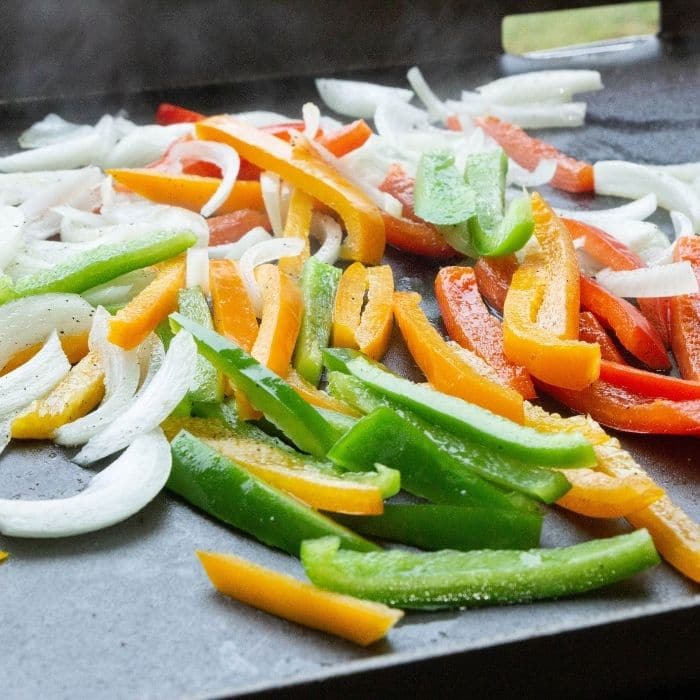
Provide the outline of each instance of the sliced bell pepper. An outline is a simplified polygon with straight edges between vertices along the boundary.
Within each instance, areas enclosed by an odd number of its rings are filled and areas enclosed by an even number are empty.
[[[644,261],[620,241],[599,228],[580,221],[565,218],[563,219],[573,239],[583,240],[583,250],[601,264],[614,270],[629,270],[645,267]],[[638,300],[639,308],[662,338],[665,346],[669,346],[669,298],[645,298]]]
[[[89,333],[83,333],[72,335],[62,335],[59,339],[63,350],[71,364],[75,364],[85,357],[89,351],[88,343]],[[15,353],[0,370],[0,377],[23,364],[39,352],[43,346],[43,343],[38,343]]]
[[[309,259],[310,251],[309,238],[314,202],[313,198],[298,188],[294,188],[289,201],[289,207],[284,227],[283,236],[289,238],[297,238],[304,241],[304,248],[300,254],[295,256],[281,259],[278,264],[283,271],[296,277],[300,277],[305,260]]]
[[[242,391],[253,406],[259,410],[303,451],[322,458],[337,438],[337,433],[313,406],[304,401],[282,378],[260,363],[243,349],[221,336],[176,313],[171,315],[171,320],[176,326],[183,327],[193,335],[200,351],[211,363],[231,380],[237,390]]]
[[[152,201],[173,206],[178,206],[198,212],[212,197],[221,183],[220,179],[195,175],[175,174],[152,169],[144,168],[140,169],[111,169],[106,172],[113,177],[116,182],[134,192]],[[241,209],[251,209],[264,210],[264,206],[259,181],[238,179],[227,199],[216,212],[220,215]]]
[[[183,257],[178,257],[160,265],[155,279],[112,318],[109,322],[108,341],[126,349],[135,348],[171,313],[177,308],[179,290],[185,285],[185,261]]]
[[[303,539],[324,534],[338,536],[345,546],[366,551],[377,550],[376,546],[318,513],[298,500],[275,488],[185,431],[181,431],[171,443],[173,462],[171,475],[167,483],[168,488],[199,508],[222,521],[246,532],[267,545],[277,547],[297,556]]]
[[[681,379],[675,377],[662,375],[613,362],[602,361],[600,379],[612,385],[618,386],[638,395],[654,398],[663,398],[675,401],[696,400],[700,399],[700,382]]]
[[[503,335],[500,323],[490,314],[483,301],[477,286],[475,274],[471,267],[442,267],[435,279],[435,293],[445,326],[451,338],[468,350],[475,352],[487,362],[509,386],[517,391],[526,399],[534,398],[537,394],[526,370],[508,360],[503,351]]]
[[[334,303],[331,344],[336,347],[344,347],[357,348],[357,343],[355,334],[360,322],[365,293],[368,285],[367,270],[362,263],[357,262],[350,265],[343,273],[338,285]]]
[[[627,364],[614,342],[594,315],[589,311],[584,311],[579,313],[579,339],[589,343],[598,343],[600,347],[602,360],[606,360],[622,364]]]
[[[1,562],[6,559],[9,556],[7,552],[1,551],[0,552],[0,562]]]
[[[502,315],[507,293],[510,286],[513,274],[518,267],[518,262],[514,254],[497,258],[479,258],[474,267],[474,273],[479,290],[491,308]]]
[[[157,124],[164,126],[173,124],[195,122],[207,118],[202,114],[171,103],[164,102],[159,104],[156,113],[155,119]]]
[[[586,592],[627,578],[659,563],[659,558],[647,530],[639,530],[632,533],[561,548],[521,550],[480,550],[469,552],[447,550],[431,553],[415,553],[397,550],[360,554],[340,549],[340,539],[331,537],[303,542],[301,549],[301,560],[307,575],[313,583],[327,589],[389,604],[412,608],[448,608],[466,605],[480,606],[558,597]]]
[[[360,413],[346,403],[330,395],[324,391],[311,384],[294,369],[290,369],[285,378],[288,384],[307,402],[319,408],[325,409],[346,415],[352,417],[359,417]]]
[[[369,138],[373,133],[371,129],[363,119],[360,119],[343,126],[336,130],[325,134],[320,137],[317,136],[315,140],[329,151],[336,157],[341,157],[361,147]]]
[[[379,210],[364,192],[346,180],[331,166],[323,161],[303,137],[296,137],[293,147],[256,128],[227,116],[217,116],[198,123],[195,127],[200,138],[224,142],[232,145],[241,156],[258,166],[276,173],[285,181],[319,200],[338,213],[346,227],[347,235],[341,251],[341,257],[377,265],[382,259],[385,241],[384,224]]]
[[[700,294],[674,296],[670,300],[671,326],[671,345],[681,376],[689,380],[700,381]],[[674,258],[675,262],[687,261],[691,264],[696,276],[700,281],[700,246],[698,237],[679,237],[674,250]]]
[[[375,516],[334,516],[343,524],[359,533],[433,551],[443,549],[466,551],[476,549],[527,549],[539,545],[542,520],[538,515],[523,514],[513,510],[428,504],[407,505],[403,504],[386,504],[382,514]]]
[[[15,289],[17,296],[24,296],[58,292],[79,293],[127,273],[177,256],[196,243],[196,236],[190,232],[168,233],[152,234],[117,244],[106,244],[78,254],[48,270],[20,278],[17,282]]]
[[[421,296],[414,292],[397,292],[394,296],[394,316],[411,355],[427,378],[435,388],[473,403],[516,422],[523,422],[523,398],[517,391],[501,384],[489,376],[485,376],[481,368],[483,360],[468,350],[458,350],[446,343],[424,314],[420,306]],[[470,358],[474,358],[479,362],[473,362]]]
[[[531,428],[520,425],[475,405],[397,376],[379,364],[346,350],[326,350],[323,357],[330,371],[342,371],[359,379],[367,386],[433,425],[442,427],[460,438],[479,443],[518,460],[524,464],[574,468],[595,464],[595,455],[589,441],[577,434],[546,435]]]
[[[532,206],[535,223],[535,233],[541,250],[527,253],[523,262],[514,273],[505,300],[503,318],[504,352],[512,362],[526,367],[533,377],[556,385],[579,389],[587,386],[597,379],[600,367],[600,346],[578,341],[579,290],[579,272],[574,248],[566,227],[540,196],[535,192],[532,196]]]
[[[50,439],[56,429],[85,415],[98,405],[104,395],[104,375],[99,357],[92,351],[72,368],[66,377],[45,397],[35,401],[11,422],[11,437],[22,439]]]
[[[333,310],[338,285],[342,274],[341,270],[311,257],[304,264],[301,279],[301,287],[304,311],[294,356],[294,366],[301,376],[314,387],[318,385],[322,370],[322,350],[328,346],[333,322]]]
[[[208,245],[213,246],[236,242],[245,234],[254,228],[261,227],[270,232],[271,226],[266,213],[253,209],[242,209],[219,216],[212,217],[207,220],[210,232]]]
[[[542,159],[552,159],[557,161],[557,168],[550,184],[554,187],[573,193],[594,191],[594,182],[593,167],[588,163],[576,160],[562,153],[551,145],[530,136],[519,127],[492,116],[475,118],[475,123],[497,142],[505,151],[507,155],[523,167],[533,171]]]
[[[593,313],[606,325],[611,328],[622,345],[633,355],[653,369],[669,369],[671,364],[662,339],[647,319],[637,308],[627,301],[610,293],[595,281],[581,274],[580,279],[580,292],[581,306]]]
[[[318,589],[312,585],[262,567],[238,557],[212,552],[196,551],[200,561],[212,583],[219,592],[258,609],[285,619],[344,638],[363,646],[367,646],[383,638],[403,616],[403,612],[386,606]]]
[[[282,378],[287,374],[301,324],[301,319],[303,312],[303,304],[301,292],[297,283],[276,265],[266,264],[255,268],[256,279],[260,286],[263,303],[262,317],[258,334],[251,350],[251,355]]]

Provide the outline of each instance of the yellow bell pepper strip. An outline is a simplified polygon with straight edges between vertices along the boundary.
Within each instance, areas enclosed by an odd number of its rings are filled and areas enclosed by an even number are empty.
[[[0,562],[2,562],[4,560],[9,556],[7,552],[1,551],[0,552]]]
[[[331,342],[334,347],[342,347],[357,348],[356,331],[360,324],[362,309],[368,284],[367,268],[359,262],[350,265],[343,273],[337,288],[334,307]]]
[[[540,251],[527,253],[523,262],[514,273],[504,304],[503,321],[504,349],[506,356],[513,362],[523,366],[535,377],[553,385],[576,389],[586,388],[599,377],[601,355],[599,345],[578,341],[579,293],[579,275],[574,248],[566,227],[539,195],[535,192],[532,196],[532,206],[535,223],[535,235],[540,245]]]
[[[325,391],[317,388],[306,380],[294,369],[290,368],[285,378],[288,384],[307,402],[320,408],[326,409],[352,417],[359,417],[361,414],[348,404],[332,396]]]
[[[484,360],[469,351],[449,345],[431,324],[420,307],[421,296],[414,292],[396,292],[394,296],[394,316],[411,355],[431,384],[438,390],[456,396],[518,423],[523,423],[523,398],[517,391],[501,384],[480,372]],[[476,358],[475,363],[468,360],[472,357]]]
[[[309,238],[314,202],[313,198],[298,188],[295,188],[290,197],[288,211],[282,237],[302,239],[305,244],[301,254],[281,259],[278,264],[283,271],[295,277],[300,277],[305,260],[309,259],[310,251]]]
[[[393,299],[394,285],[392,269],[389,265],[384,265],[367,269],[368,284],[367,291],[367,300],[356,335],[357,346],[362,353],[376,360],[381,359],[386,352],[390,341],[393,327]]]
[[[277,173],[283,180],[305,192],[337,212],[345,225],[347,235],[341,250],[341,257],[374,265],[378,264],[383,256],[385,241],[384,223],[379,209],[364,192],[341,176],[334,168],[323,160],[303,136],[295,135],[293,147],[270,134],[229,116],[222,115],[198,122],[195,128],[199,138],[227,143],[235,148],[241,157],[263,169]]]
[[[110,320],[108,336],[109,341],[125,349],[131,349],[137,346],[171,313],[177,308],[179,290],[185,285],[185,260],[182,256],[158,265],[156,278],[141,292],[135,297]]]
[[[66,377],[44,398],[35,401],[11,422],[11,437],[22,439],[50,439],[56,429],[85,415],[98,405],[104,395],[104,374],[98,356],[92,351],[72,368]]]
[[[380,604],[322,590],[310,584],[259,566],[239,557],[211,552],[197,551],[197,555],[212,583],[219,592],[260,610],[308,627],[330,633],[363,646],[367,646],[383,638],[403,615],[402,611]]]
[[[88,341],[89,333],[82,333],[73,335],[64,335],[59,338],[63,350],[71,364],[75,364],[85,357],[89,353]],[[44,344],[35,344],[16,353],[12,356],[0,371],[0,376],[5,374],[20,366],[30,359],[40,351]]]
[[[198,212],[211,198],[221,184],[221,180],[217,178],[192,175],[167,173],[151,169],[111,169],[106,172],[113,177],[116,182],[134,192],[152,201],[173,206],[178,206]],[[259,181],[237,180],[228,198],[217,211],[219,215],[242,209],[265,210]]]
[[[301,292],[297,283],[276,265],[266,264],[255,268],[256,279],[260,285],[263,302],[262,316],[259,331],[251,351],[252,356],[282,378],[287,374],[301,324],[303,305]]]
[[[237,263],[231,260],[210,260],[210,288],[212,304],[212,313],[215,331],[228,338],[247,351],[251,350],[258,333],[258,322],[251,302],[239,273]]]

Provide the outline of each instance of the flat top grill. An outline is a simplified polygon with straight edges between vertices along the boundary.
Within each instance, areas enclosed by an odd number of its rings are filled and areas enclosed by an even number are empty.
[[[314,691],[355,696],[372,692],[536,692],[590,695],[631,693],[700,683],[697,653],[700,641],[700,594],[697,587],[664,565],[626,582],[575,599],[478,610],[409,614],[387,640],[367,650],[277,619],[215,594],[193,555],[196,548],[234,552],[282,571],[300,574],[296,561],[221,525],[165,492],[140,513],[119,525],[91,535],[53,541],[0,538],[0,548],[10,550],[12,558],[0,571],[0,695],[9,698],[165,698],[219,696],[266,690],[303,697]],[[601,70],[606,90],[587,96],[590,111],[583,129],[542,132],[543,137],[572,155],[591,160],[613,158],[666,163],[700,160],[700,41],[671,45],[649,39],[626,51],[546,61],[490,56],[463,63],[433,63],[422,66],[429,82],[444,97],[507,73],[550,67],[591,67]],[[156,104],[165,98],[208,113],[258,108],[297,114],[303,101],[316,98],[312,79],[292,78],[196,89],[8,102],[0,106],[1,150],[12,151],[17,131],[49,111],[85,121],[124,106],[134,119],[151,120]],[[70,495],[85,487],[85,473],[58,448],[38,443],[9,448],[0,463],[0,497],[57,497]],[[692,439],[620,436],[622,441],[680,505],[699,518],[697,442]],[[551,511],[546,518],[542,545],[553,546],[626,531],[622,521],[595,521]],[[398,288],[419,291],[434,322],[439,318],[431,288],[437,265],[388,250]],[[411,378],[420,375],[395,336],[386,363]],[[354,73],[359,78],[401,84],[405,68]],[[552,193],[553,203],[589,207],[592,199]]]

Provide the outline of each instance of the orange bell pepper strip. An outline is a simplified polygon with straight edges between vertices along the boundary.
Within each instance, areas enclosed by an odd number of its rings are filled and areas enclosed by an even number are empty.
[[[239,273],[237,263],[231,260],[210,260],[210,289],[212,304],[212,315],[215,330],[220,334],[230,339],[246,351],[250,353],[258,333],[258,322],[251,302]]]
[[[445,326],[451,338],[468,350],[473,351],[485,360],[497,373],[506,384],[520,393],[524,398],[529,399],[536,397],[535,389],[526,370],[508,360],[503,351],[503,335],[500,322],[490,314],[483,301],[477,287],[475,274],[471,267],[443,267],[435,278],[435,293]]]
[[[610,293],[595,281],[581,274],[580,279],[580,292],[581,306],[590,311],[614,332],[621,344],[633,355],[653,369],[669,369],[671,364],[662,339],[654,328],[640,310],[629,302]]]
[[[263,303],[262,317],[257,337],[251,349],[252,356],[280,376],[286,377],[300,328],[303,311],[303,302],[301,292],[297,283],[277,266],[272,264],[264,264],[256,268],[256,278],[260,286]]]
[[[646,266],[643,260],[620,241],[599,228],[580,221],[563,218],[572,238],[583,242],[583,250],[601,264],[614,270],[629,270],[641,268]],[[669,299],[665,298],[645,298],[637,300],[639,308],[660,336],[665,346],[669,347],[669,336],[670,314]]]
[[[108,341],[128,350],[135,348],[171,313],[177,309],[179,290],[183,288],[185,283],[185,260],[183,255],[155,266],[157,270],[156,278],[138,294],[109,321]]]
[[[669,399],[675,401],[700,400],[700,382],[682,379],[670,376],[662,375],[626,365],[622,365],[614,362],[602,361],[600,379],[610,384],[620,387],[640,396],[655,398]]]
[[[56,429],[85,415],[98,405],[104,395],[104,374],[97,355],[92,351],[72,368],[67,376],[45,397],[35,401],[11,422],[11,437],[22,439],[50,439]]]
[[[221,183],[217,178],[194,175],[168,173],[152,169],[144,168],[140,169],[111,169],[107,171],[117,183],[152,201],[173,206],[178,206],[198,212],[211,198]],[[220,215],[241,209],[252,209],[263,210],[264,206],[259,182],[252,180],[237,180],[228,198],[216,213]]]
[[[209,228],[209,245],[214,246],[236,242],[253,228],[261,227],[270,232],[271,226],[266,213],[253,209],[241,209],[221,216],[212,217],[207,220]]]
[[[196,123],[198,137],[223,142],[233,146],[240,156],[262,168],[276,173],[285,181],[319,200],[338,213],[345,225],[347,235],[341,250],[341,256],[347,259],[358,260],[368,264],[379,264],[384,251],[385,239],[384,225],[380,211],[364,192],[341,176],[333,167],[320,158],[303,136],[296,136],[293,147],[257,128],[227,116],[218,116]]]
[[[579,274],[574,248],[566,227],[539,195],[535,192],[531,198],[536,235],[541,250],[527,254],[523,262],[514,273],[505,300],[503,318],[504,352],[511,361],[525,367],[534,377],[558,386],[579,389],[586,387],[598,378],[600,367],[600,347],[596,344],[578,341],[579,290]]]
[[[681,376],[689,380],[700,381],[700,294],[674,296],[670,300],[671,326],[671,345]],[[689,261],[699,281],[700,279],[700,240],[696,237],[679,237],[674,252],[674,258],[675,262]]]
[[[524,421],[523,398],[517,391],[501,384],[495,374],[477,354],[446,342],[427,318],[420,307],[421,296],[414,292],[395,292],[394,297],[394,316],[411,355],[418,366],[431,384],[438,390],[458,397],[519,423]]]
[[[491,308],[502,315],[507,293],[514,273],[518,266],[517,259],[513,254],[501,257],[493,258],[481,257],[474,266],[474,273],[479,291]]]
[[[286,381],[304,400],[313,405],[331,410],[353,417],[361,417],[362,414],[346,403],[337,399],[326,392],[319,389],[305,379],[295,369],[290,368],[285,378]]]
[[[591,343],[598,343],[601,350],[601,359],[606,360],[620,364],[627,364],[613,341],[595,316],[590,311],[584,311],[579,313],[579,339]]]
[[[336,347],[346,347],[355,348],[374,359],[380,359],[386,352],[391,336],[393,316],[393,274],[389,265],[367,268],[357,261],[345,270],[338,286],[335,299],[332,332],[332,344]],[[367,300],[363,310],[362,309],[366,294]]]
[[[594,177],[593,168],[591,164],[577,160],[560,152],[553,146],[530,136],[519,127],[492,116],[475,118],[474,122],[490,136],[499,143],[509,157],[525,168],[533,170],[542,159],[554,159],[558,164],[553,178],[550,183],[553,187],[572,193],[587,192],[594,191]]]
[[[371,129],[362,118],[349,124],[345,125],[334,131],[315,138],[318,143],[324,147],[336,157],[341,157],[355,150],[363,145],[373,133]]]
[[[59,338],[62,348],[71,364],[75,364],[84,358],[89,353],[88,341],[89,333],[80,333],[82,334],[64,335]],[[33,357],[44,345],[40,343],[31,346],[16,353],[9,359],[0,372],[1,376],[17,368]]]
[[[297,278],[301,275],[303,265],[310,255],[309,237],[314,204],[313,198],[296,187],[290,196],[289,207],[283,231],[283,237],[299,238],[304,241],[304,248],[299,255],[281,259],[278,264],[281,270]]]
[[[256,608],[285,619],[339,636],[363,646],[367,646],[381,639],[403,617],[403,612],[380,604],[322,590],[312,585],[262,567],[238,557],[212,552],[197,551],[197,555],[212,583],[219,592]]]

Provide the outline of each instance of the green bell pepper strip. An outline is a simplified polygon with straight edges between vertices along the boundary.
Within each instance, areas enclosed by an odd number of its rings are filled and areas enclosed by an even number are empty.
[[[424,432],[426,436],[455,461],[485,479],[505,489],[513,490],[546,503],[553,503],[564,495],[571,487],[564,475],[557,471],[523,464],[514,459],[474,441],[464,440],[445,430],[433,425],[428,425],[414,413],[401,407],[395,402],[370,389],[355,377],[337,372],[330,372],[328,388],[331,394],[366,414],[382,406],[390,407],[414,426]]]
[[[12,279],[7,275],[0,271],[0,305],[15,298],[15,291]]]
[[[316,408],[321,415],[332,425],[340,436],[352,428],[357,423],[357,418],[348,415],[334,410],[318,406]]]
[[[426,553],[414,553],[396,550],[360,554],[339,549],[340,541],[332,537],[302,543],[301,558],[306,574],[313,583],[325,589],[403,608],[445,608],[513,603],[578,594],[617,582],[658,564],[660,560],[649,533],[643,529],[632,533],[561,548],[524,550],[481,550],[466,552],[448,550]]]
[[[513,510],[426,504],[409,505],[401,504],[385,504],[383,514],[375,516],[359,516],[333,515],[334,519],[361,534],[401,543],[427,550],[453,549],[462,551],[491,548],[496,549],[528,549],[539,545],[543,516]]]
[[[319,261],[314,257],[309,257],[304,265],[301,278],[301,286],[304,308],[304,312],[292,363],[301,376],[313,385],[318,386],[322,370],[322,351],[328,344],[331,332],[333,307],[337,288],[342,273],[340,269]]]
[[[201,355],[197,356],[193,387],[189,391],[187,396],[191,402],[222,402],[224,395],[224,382],[223,375],[217,371],[209,361]],[[201,288],[194,287],[186,289],[181,289],[178,294],[178,307],[180,313],[204,327],[213,330],[213,323],[209,307]]]
[[[161,232],[141,237],[121,243],[102,245],[74,256],[48,270],[20,278],[16,283],[14,292],[16,297],[58,292],[73,293],[80,293],[127,273],[177,256],[195,243],[197,239],[192,232]]]
[[[202,355],[231,380],[235,387],[243,392],[254,407],[259,410],[301,450],[322,458],[340,435],[315,408],[300,397],[294,389],[276,374],[261,364],[247,352],[229,340],[178,313],[169,316],[175,326],[184,328],[192,334]]]
[[[587,467],[596,464],[596,457],[592,445],[579,433],[556,433],[546,434],[525,426],[520,425],[463,400],[437,391],[427,386],[419,385],[393,374],[377,363],[369,361],[361,355],[329,349],[323,352],[329,369],[343,371],[357,377],[366,385],[432,424],[439,426],[458,436],[475,442],[516,459],[525,464],[563,468]]]
[[[248,533],[260,541],[298,556],[302,540],[314,537],[331,536],[345,547],[365,551],[378,550],[377,546],[315,511],[298,500],[273,487],[214,450],[187,432],[182,430],[171,442],[173,460],[172,471],[166,486],[187,501],[222,521]]]

